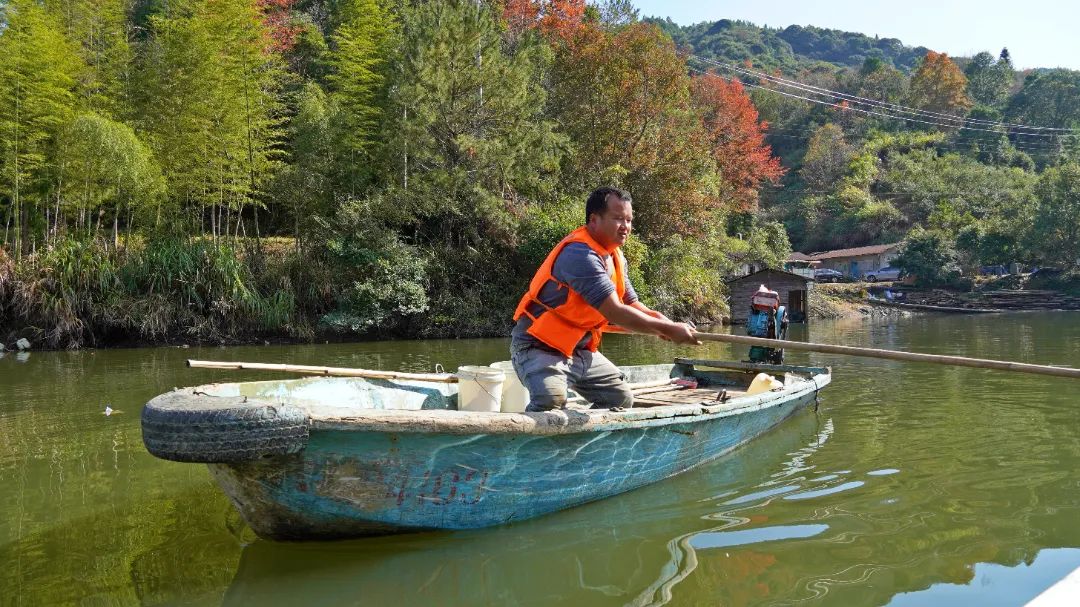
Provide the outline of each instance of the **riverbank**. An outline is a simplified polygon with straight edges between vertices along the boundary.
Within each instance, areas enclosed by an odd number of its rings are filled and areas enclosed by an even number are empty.
[[[867,285],[860,283],[817,283],[809,298],[809,321],[866,318],[880,318],[909,316],[915,313],[908,310],[875,306],[867,301]]]

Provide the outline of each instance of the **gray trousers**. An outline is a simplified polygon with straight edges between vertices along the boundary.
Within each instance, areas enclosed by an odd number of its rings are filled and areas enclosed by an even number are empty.
[[[625,375],[600,352],[592,352],[583,348],[576,349],[571,358],[566,358],[562,353],[540,346],[517,344],[512,347],[511,358],[515,372],[530,394],[530,402],[526,411],[537,412],[566,407],[568,388],[572,388],[592,404],[594,408],[633,407],[633,396],[625,380]]]

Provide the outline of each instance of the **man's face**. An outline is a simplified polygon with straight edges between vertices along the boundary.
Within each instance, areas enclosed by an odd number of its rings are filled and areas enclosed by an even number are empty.
[[[595,213],[590,216],[588,225],[591,234],[603,247],[611,248],[624,245],[631,231],[633,215],[632,206],[630,202],[622,200],[610,194],[607,200],[606,210],[602,213]]]

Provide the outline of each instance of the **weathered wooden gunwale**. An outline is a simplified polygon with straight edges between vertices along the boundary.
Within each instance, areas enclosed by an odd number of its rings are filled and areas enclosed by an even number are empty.
[[[739,414],[817,391],[828,383],[828,376],[818,376],[813,379],[801,382],[786,390],[733,398],[725,403],[652,406],[617,412],[603,409],[578,411],[573,410],[515,414],[450,411],[417,411],[373,410],[344,415],[322,415],[316,411],[311,412],[311,430],[343,430],[408,433],[553,435],[650,427],[707,420]]]

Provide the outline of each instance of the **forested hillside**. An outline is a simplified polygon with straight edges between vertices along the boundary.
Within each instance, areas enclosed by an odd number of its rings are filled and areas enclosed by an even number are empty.
[[[668,19],[648,18],[648,22],[656,24],[681,47],[703,58],[728,60],[738,62],[749,61],[758,67],[788,71],[810,66],[818,62],[829,62],[838,67],[859,67],[869,58],[881,59],[904,71],[912,71],[930,48],[905,46],[899,39],[870,37],[863,34],[809,26],[792,25],[782,29],[761,27],[745,21],[722,19],[715,22],[704,22],[688,26],[680,26]]]
[[[929,284],[954,281],[963,272],[970,276],[980,266],[1012,263],[1074,267],[1080,257],[1080,210],[1076,158],[1080,119],[1080,72],[1063,69],[1039,69],[1017,74],[1007,49],[956,60],[935,51],[905,47],[899,42],[797,25],[780,30],[723,20],[686,27],[660,23],[681,45],[693,73],[718,73],[743,82],[767,125],[768,142],[788,170],[780,186],[763,189],[760,217],[782,221],[795,249],[808,252],[905,240],[910,253],[900,259]]]
[[[635,236],[627,248],[637,289],[647,302],[676,318],[710,320],[726,314],[724,279],[746,263],[778,265],[789,252],[907,240],[904,259],[928,281],[951,281],[961,268],[1011,262],[1073,266],[1080,255],[1080,168],[1074,163],[1080,103],[1080,73],[1047,69],[1017,76],[1007,52],[980,54],[960,65],[944,55],[898,43],[808,27],[771,30],[728,21],[682,28],[640,20],[628,0],[587,4],[582,0],[172,0],[6,0],[0,15],[0,341],[25,330],[54,347],[93,343],[249,339],[254,337],[506,335],[513,306],[545,252],[583,219],[583,198],[599,184],[629,188],[635,199]]]
[[[583,1],[184,0],[130,4],[124,0],[11,0],[3,4],[0,75],[0,211],[4,242],[0,262],[0,341],[27,327],[50,345],[69,346],[113,340],[157,341],[248,339],[254,336],[464,336],[508,334],[513,306],[550,246],[583,221],[584,198],[599,184],[618,184],[635,195],[635,238],[627,248],[639,293],[650,303],[680,318],[715,319],[726,311],[722,279],[743,262],[777,264],[790,250],[783,227],[756,215],[758,186],[778,181],[783,171],[765,144],[756,111],[741,84],[717,76],[693,74],[669,37],[653,25],[640,22],[626,1],[587,6]]]

